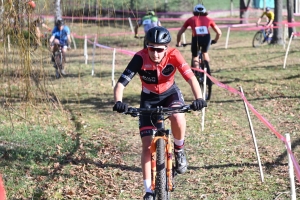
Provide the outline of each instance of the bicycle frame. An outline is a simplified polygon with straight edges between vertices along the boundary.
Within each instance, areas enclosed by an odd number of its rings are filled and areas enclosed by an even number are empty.
[[[129,114],[134,117],[136,117],[145,114],[151,118],[154,114],[156,118],[154,125],[155,129],[152,129],[152,139],[150,147],[151,159],[151,190],[155,191],[155,193],[158,199],[169,199],[170,195],[170,192],[174,190],[173,183],[173,169],[172,152],[173,150],[171,140],[171,131],[165,129],[164,122],[166,118],[164,116],[169,116],[176,113],[180,113],[189,112],[191,108],[190,104],[179,107],[167,107],[145,108],[129,108],[127,112],[124,112],[124,114]]]
[[[54,53],[54,59],[55,63],[54,67],[57,69],[56,76],[58,79],[61,75],[61,71],[64,67],[64,55],[62,50],[63,46],[59,44],[54,44],[58,46],[54,48],[57,48],[55,52]]]

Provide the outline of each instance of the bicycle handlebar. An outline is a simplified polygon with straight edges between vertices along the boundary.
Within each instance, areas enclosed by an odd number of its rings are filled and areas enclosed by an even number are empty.
[[[166,114],[168,115],[176,113],[182,113],[189,112],[192,108],[194,106],[190,105],[182,105],[184,106],[176,107],[165,107],[159,106],[155,108],[141,108],[129,107],[127,111],[123,113],[125,114],[132,115],[130,116],[136,117],[145,114]]]

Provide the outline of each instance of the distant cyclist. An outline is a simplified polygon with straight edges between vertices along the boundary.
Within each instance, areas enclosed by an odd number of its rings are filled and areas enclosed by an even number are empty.
[[[207,17],[208,14],[205,7],[201,4],[197,4],[194,8],[193,12],[194,16],[187,19],[179,31],[177,35],[177,45],[175,46],[181,46],[181,37],[185,30],[190,26],[192,30],[192,40],[191,45],[192,59],[192,67],[199,68],[198,50],[199,51],[200,49],[203,55],[204,63],[205,61],[207,66],[208,66],[209,58],[208,51],[211,43],[212,44],[217,43],[222,33],[218,26],[215,23],[211,18]],[[211,36],[210,34],[209,27],[213,27],[212,28],[216,34],[215,39],[211,41]]]
[[[41,30],[41,28],[43,28],[47,29],[47,31],[51,32],[52,29],[46,25],[43,17],[38,17],[37,19],[32,22],[31,29],[32,31],[31,32],[35,35],[36,39],[38,45],[41,46],[41,38],[45,37]]]
[[[58,19],[54,28],[52,31],[52,35],[49,41],[51,50],[53,52],[52,57],[52,62],[54,62],[54,52],[58,50],[59,46],[63,46],[62,47],[63,58],[65,59],[66,53],[68,48],[70,48],[71,39],[69,27],[65,25],[63,20],[62,19]],[[61,71],[62,75],[65,75],[65,72],[63,68]]]
[[[135,34],[135,38],[139,38],[138,33],[138,28],[143,25],[145,34],[145,36],[149,29],[157,26],[161,26],[161,22],[159,20],[157,16],[156,16],[154,11],[148,11],[146,15],[141,18],[138,23],[135,27],[134,30]],[[146,41],[144,38],[144,48],[146,48]]]
[[[268,21],[266,25],[265,26],[266,28],[270,28],[269,37],[271,37],[273,32],[273,28],[274,24],[273,26],[274,20],[274,14],[270,9],[269,7],[266,7],[265,11],[263,13],[260,17],[257,22],[257,26],[259,26],[262,18],[265,16],[268,18]]]

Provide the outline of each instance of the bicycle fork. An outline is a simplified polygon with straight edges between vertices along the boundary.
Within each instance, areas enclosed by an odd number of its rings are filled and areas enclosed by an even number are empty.
[[[166,130],[166,135],[162,136],[155,136],[152,141],[151,144],[150,148],[151,158],[151,190],[155,190],[156,180],[156,143],[158,139],[162,139],[164,140],[166,144],[165,148],[166,156],[166,174],[168,182],[168,191],[173,191],[173,175],[172,170],[173,172],[172,153],[172,148],[171,143],[170,130]],[[154,135],[156,134],[154,133],[153,133]],[[152,130],[155,131],[157,130]]]

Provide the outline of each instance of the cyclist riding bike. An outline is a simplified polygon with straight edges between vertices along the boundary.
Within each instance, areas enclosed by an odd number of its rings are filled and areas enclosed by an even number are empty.
[[[171,40],[171,36],[168,30],[163,27],[158,26],[150,29],[146,35],[147,48],[136,53],[123,72],[118,81],[114,89],[114,97],[115,103],[113,110],[121,113],[127,111],[128,105],[122,102],[123,94],[125,88],[135,75],[139,74],[142,86],[140,100],[140,107],[144,108],[161,106],[166,107],[173,107],[185,105],[181,91],[175,83],[175,73],[177,69],[190,86],[195,99],[192,104],[194,110],[199,110],[207,106],[205,101],[202,99],[202,95],[200,87],[196,78],[190,67],[186,62],[180,52],[176,49],[169,46]],[[140,136],[142,141],[142,148],[141,161],[145,191],[144,200],[150,200],[154,199],[154,195],[151,189],[151,156],[149,147],[152,140],[152,130],[154,127],[149,116],[140,116],[139,121]],[[182,174],[186,172],[188,165],[184,151],[184,143],[186,127],[186,121],[184,113],[177,113],[170,116],[172,133],[174,138],[175,170],[178,174]]]
[[[209,51],[210,44],[216,44],[219,39],[222,33],[218,26],[215,23],[211,18],[207,17],[208,14],[205,7],[201,4],[199,4],[194,7],[193,14],[194,16],[187,19],[179,31],[177,35],[177,45],[175,46],[181,46],[181,36],[190,25],[192,32],[191,50],[192,54],[192,67],[199,68],[199,64],[198,51],[201,50],[205,64],[208,66],[209,58],[208,49]],[[211,33],[210,35],[209,27],[213,27],[212,28],[216,34],[214,40],[211,40]]]
[[[265,26],[265,28],[270,30],[268,34],[269,34],[269,37],[272,37],[273,32],[274,20],[274,14],[270,9],[269,7],[266,7],[265,12],[263,12],[263,13],[260,17],[257,22],[257,26],[259,26],[261,21],[264,16],[266,16],[268,18],[268,22],[267,23]]]
[[[67,49],[70,49],[71,40],[70,31],[69,27],[65,25],[63,20],[62,19],[58,19],[56,22],[54,29],[52,31],[52,36],[51,36],[49,41],[50,43],[50,48],[52,52],[52,62],[56,62],[54,60],[54,54],[62,45],[62,51],[64,60],[66,59],[66,55]],[[66,74],[63,68],[61,71],[61,72],[64,76]]]
[[[159,20],[157,16],[156,16],[154,11],[148,11],[146,15],[140,19],[138,23],[135,27],[134,30],[135,34],[135,38],[139,38],[138,33],[138,28],[143,25],[144,30],[145,34],[145,36],[147,32],[150,28],[158,26],[161,26],[161,22]],[[144,48],[146,48],[146,41],[144,37]]]

